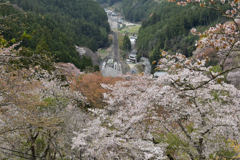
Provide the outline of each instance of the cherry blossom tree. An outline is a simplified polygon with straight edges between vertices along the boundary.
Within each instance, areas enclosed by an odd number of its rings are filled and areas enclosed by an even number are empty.
[[[53,70],[50,72],[42,69],[40,65],[34,66],[34,64],[44,64],[49,62],[49,58],[42,59],[42,57],[35,56],[29,57],[20,56],[19,53],[21,49],[17,50],[14,49],[21,43],[19,42],[9,46],[8,42],[2,39],[0,57],[0,69],[1,73],[0,78],[0,126],[1,130],[0,135],[1,148],[10,149],[17,152],[20,157],[35,159],[38,157],[49,158],[67,158],[72,157],[71,148],[67,146],[66,141],[70,141],[66,137],[66,132],[62,132],[67,128],[64,122],[69,116],[73,114],[73,109],[80,105],[84,105],[86,99],[80,92],[72,90],[69,86],[69,81],[60,79],[61,75],[58,69]],[[20,58],[26,58],[31,62],[28,67],[20,63],[10,63],[13,61],[22,59]],[[1,158],[10,158],[13,153],[8,151],[7,153],[1,151]],[[74,113],[81,115],[78,111]],[[51,66],[55,64],[47,64]],[[16,153],[14,157],[16,159]]]
[[[108,108],[104,110],[95,110],[93,111],[97,118],[93,122],[89,122],[89,128],[82,130],[73,141],[73,147],[78,147],[87,148],[86,154],[97,157],[108,157],[124,159],[123,157],[129,155],[126,153],[132,153],[131,157],[142,157],[143,159],[158,158],[165,158],[163,155],[173,158],[180,159],[206,159],[218,155],[224,151],[231,150],[227,144],[227,138],[239,139],[239,99],[240,92],[233,86],[225,83],[217,79],[210,80],[210,75],[215,73],[210,74],[195,71],[188,69],[182,69],[180,68],[169,71],[169,73],[178,71],[178,74],[170,74],[160,79],[153,80],[146,77],[140,76],[124,82],[120,81],[113,86],[103,86],[113,91],[109,94],[104,96],[109,104]],[[199,61],[192,65],[193,68],[204,69],[203,64],[198,65]],[[122,146],[128,147],[128,151],[123,152]],[[181,59],[183,56],[179,54],[177,58]],[[132,154],[138,150],[139,154]],[[186,58],[187,64],[190,63]],[[155,144],[161,144],[159,147]],[[141,146],[142,150],[137,147]],[[147,145],[149,150],[146,149]]]
[[[218,2],[213,0],[209,1],[194,1],[188,0],[177,3],[184,6],[188,3],[200,4],[200,6],[220,11],[226,16],[233,20],[224,24],[219,24],[202,33],[197,32],[195,28],[191,30],[192,33],[200,36],[200,40],[196,44],[197,47],[207,47],[213,48],[220,52],[220,62],[221,72],[213,72],[210,67],[205,67],[205,63],[210,60],[206,54],[202,53],[200,59],[187,58],[179,53],[172,56],[167,54],[167,52],[162,52],[162,58],[158,63],[158,69],[169,71],[168,74],[157,79],[153,79],[144,76],[128,77],[126,81],[120,81],[113,85],[102,85],[102,87],[112,91],[104,95],[108,106],[104,109],[90,110],[95,117],[93,121],[88,123],[88,127],[82,130],[76,132],[76,136],[73,140],[73,148],[77,148],[82,150],[82,156],[91,158],[108,159],[116,158],[121,159],[133,158],[140,159],[163,159],[167,157],[170,159],[197,159],[201,160],[219,158],[233,158],[237,156],[228,140],[239,141],[240,121],[239,122],[240,91],[232,85],[224,81],[226,74],[240,68],[239,63],[236,63],[229,68],[224,65],[227,59],[239,50],[239,30],[237,16],[239,8],[237,1],[220,1],[221,4],[227,3],[233,8],[225,12],[220,9],[217,4]]]
[[[228,81],[239,89],[240,89],[240,73],[239,69],[228,73],[227,78]]]
[[[89,109],[96,118],[88,123],[88,127],[81,130],[77,134],[76,138],[73,138],[73,148],[79,148],[83,150],[83,157],[88,157],[92,159],[96,158],[99,159],[110,159],[114,158],[121,159],[165,159],[164,152],[164,148],[165,144],[157,143],[155,144],[151,132],[158,128],[157,126],[154,127],[149,125],[151,122],[150,115],[148,114],[155,102],[151,97],[152,96],[151,92],[156,89],[155,81],[150,82],[148,78],[139,76],[137,77],[131,77],[130,80],[116,82],[115,85],[102,85],[104,88],[113,91],[109,94],[104,94],[106,101],[109,105],[104,109]],[[144,99],[137,99],[142,98]]]
[[[2,86],[4,90],[9,89],[2,97],[3,102],[1,108],[1,130],[0,139],[2,147],[9,148],[32,155],[32,159],[39,157],[51,158],[64,156],[65,157],[69,157],[70,148],[66,149],[64,144],[66,140],[62,130],[67,126],[63,123],[72,113],[72,109],[84,102],[85,98],[78,92],[73,91],[69,88],[64,86],[66,84],[56,79],[50,81],[52,75],[47,77],[41,75],[41,81],[32,79],[30,81],[20,78],[14,78],[14,79],[9,86],[9,82],[1,83],[6,86]],[[59,149],[55,149],[57,145]],[[23,148],[20,151],[19,148]]]
[[[211,67],[207,68],[204,66],[207,58],[201,61],[199,60],[195,61],[188,59],[179,53],[175,56],[170,56],[166,55],[166,58],[161,59],[159,67],[170,67],[168,71],[169,74],[159,80],[165,86],[163,91],[161,90],[164,96],[160,104],[164,105],[164,110],[168,113],[161,114],[160,118],[164,123],[167,131],[178,135],[177,139],[184,141],[183,146],[181,146],[191,159],[198,159],[215,158],[214,156],[219,155],[225,157],[220,153],[222,152],[230,150],[226,144],[227,138],[239,139],[239,120],[240,92],[232,85],[227,84],[221,79],[226,71],[219,73],[215,73],[209,70]],[[165,56],[166,52],[162,54]]]

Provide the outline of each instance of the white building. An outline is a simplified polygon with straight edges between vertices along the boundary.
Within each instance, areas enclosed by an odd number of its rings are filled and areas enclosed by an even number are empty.
[[[137,56],[136,53],[137,55],[137,50],[134,49],[130,54],[128,59],[134,62],[138,61],[137,60]]]
[[[137,38],[136,36],[131,36],[129,37],[131,44],[131,48],[134,49],[135,47],[136,42]]]

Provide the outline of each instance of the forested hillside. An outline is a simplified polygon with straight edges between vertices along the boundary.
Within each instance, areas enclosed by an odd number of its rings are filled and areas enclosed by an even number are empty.
[[[161,58],[159,56],[162,50],[167,50],[170,54],[178,52],[183,54],[188,57],[192,56],[192,51],[196,50],[195,41],[199,38],[190,33],[190,29],[194,27],[202,31],[210,26],[212,26],[217,23],[224,22],[228,19],[222,17],[220,12],[199,7],[190,4],[183,7],[179,6],[174,3],[162,2],[158,7],[158,11],[152,14],[149,19],[142,22],[142,26],[139,31],[137,42],[138,49],[145,51],[145,55],[149,55],[151,61],[157,61]],[[228,8],[223,5],[219,5],[224,11]],[[152,69],[156,68],[153,65]]]
[[[206,29],[210,26],[214,26],[216,23],[220,23],[225,22],[227,18],[222,17],[220,12],[214,10],[210,10],[206,8],[202,8],[192,4],[187,4],[189,5],[183,7],[179,6],[175,3],[170,3],[166,1],[156,0],[121,0],[122,4],[122,11],[125,18],[127,20],[134,22],[142,21],[142,26],[140,29],[138,34],[137,45],[138,50],[144,53],[145,56],[149,56],[151,62],[160,60],[159,54],[161,53],[161,50],[167,50],[170,54],[173,53],[180,52],[188,57],[192,56],[192,52],[196,49],[195,45],[195,41],[198,40],[198,37],[190,34],[190,29],[194,27],[202,31]],[[227,5],[221,4],[215,4],[225,11],[229,8]],[[110,1],[105,0],[101,0],[101,2],[109,3]],[[155,65],[152,67],[152,71],[155,69]]]
[[[155,12],[158,6],[158,4],[156,1],[152,0],[96,0],[97,2],[101,4],[106,3],[109,5],[107,6],[111,6],[115,3],[118,2],[122,2],[122,12],[126,20],[128,20],[134,22],[138,22],[148,18],[151,14],[151,13]]]
[[[123,0],[96,0],[98,3],[103,4],[101,3],[106,3],[110,6],[117,2],[121,2]]]
[[[2,33],[5,38],[9,40],[20,35],[25,31],[29,34],[35,32],[30,40],[25,40],[21,45],[39,53],[44,50],[56,56],[57,61],[74,63],[79,68],[84,69],[86,65],[81,63],[78,53],[76,52],[75,45],[80,46],[85,46],[89,48],[93,51],[95,51],[100,47],[108,46],[108,34],[111,30],[107,21],[107,17],[103,9],[93,0],[73,0],[69,1],[59,0],[43,0],[39,1],[31,0],[11,0],[10,3],[15,4],[14,7],[9,7],[1,10],[1,15],[17,14],[14,21],[12,20],[5,20],[1,22],[8,25],[7,26]],[[23,11],[27,13],[23,15]],[[90,59],[89,64],[90,66],[91,64]]]
[[[123,0],[122,3],[123,9],[123,13],[126,19],[127,20],[135,22],[138,22],[148,18],[151,14],[152,13],[156,11],[159,5],[156,1],[152,0],[129,0]]]

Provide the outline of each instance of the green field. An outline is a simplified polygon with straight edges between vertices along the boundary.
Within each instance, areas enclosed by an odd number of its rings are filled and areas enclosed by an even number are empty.
[[[126,27],[120,31],[122,34],[127,34],[125,33],[133,34],[137,34],[139,29],[141,26],[142,25],[137,25],[130,27]]]
[[[132,34],[137,34],[139,29],[141,26],[142,25],[136,25],[132,27],[129,27],[129,33]]]
[[[104,49],[102,49],[98,52],[102,53],[106,53],[106,50]]]

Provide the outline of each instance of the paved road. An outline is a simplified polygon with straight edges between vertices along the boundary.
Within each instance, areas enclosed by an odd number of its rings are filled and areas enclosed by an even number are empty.
[[[118,28],[118,22],[117,24],[118,18],[113,17],[109,16],[108,17],[108,21],[110,25],[111,28],[113,29]]]
[[[108,76],[115,77],[121,76],[122,74],[126,74],[127,70],[125,64],[124,66],[123,62],[120,62],[118,46],[118,36],[114,31],[113,34],[113,43],[112,54],[103,61],[102,64],[101,71],[103,76],[108,77]],[[107,63],[109,59],[112,59],[113,61],[113,63]]]
[[[138,74],[138,69],[134,66],[137,64],[133,63],[128,63],[128,65],[130,68],[130,69],[129,73],[132,74]]]
[[[106,65],[106,69],[105,67],[101,72],[104,77],[110,77],[108,76],[113,77],[117,77],[122,75],[121,71],[115,70],[114,68],[107,66]]]
[[[118,34],[114,32],[113,33],[113,46],[111,54],[107,57],[106,57],[102,63],[101,71],[103,76],[108,77],[108,76],[115,77],[123,75],[121,74],[126,74],[130,69],[128,65],[125,62],[121,61],[120,62],[119,51],[118,38]],[[109,16],[108,15],[108,20],[111,27],[112,28],[117,28],[117,24],[118,18],[113,17]],[[113,59],[113,62],[115,63],[111,63],[109,64],[107,63],[109,59]]]

